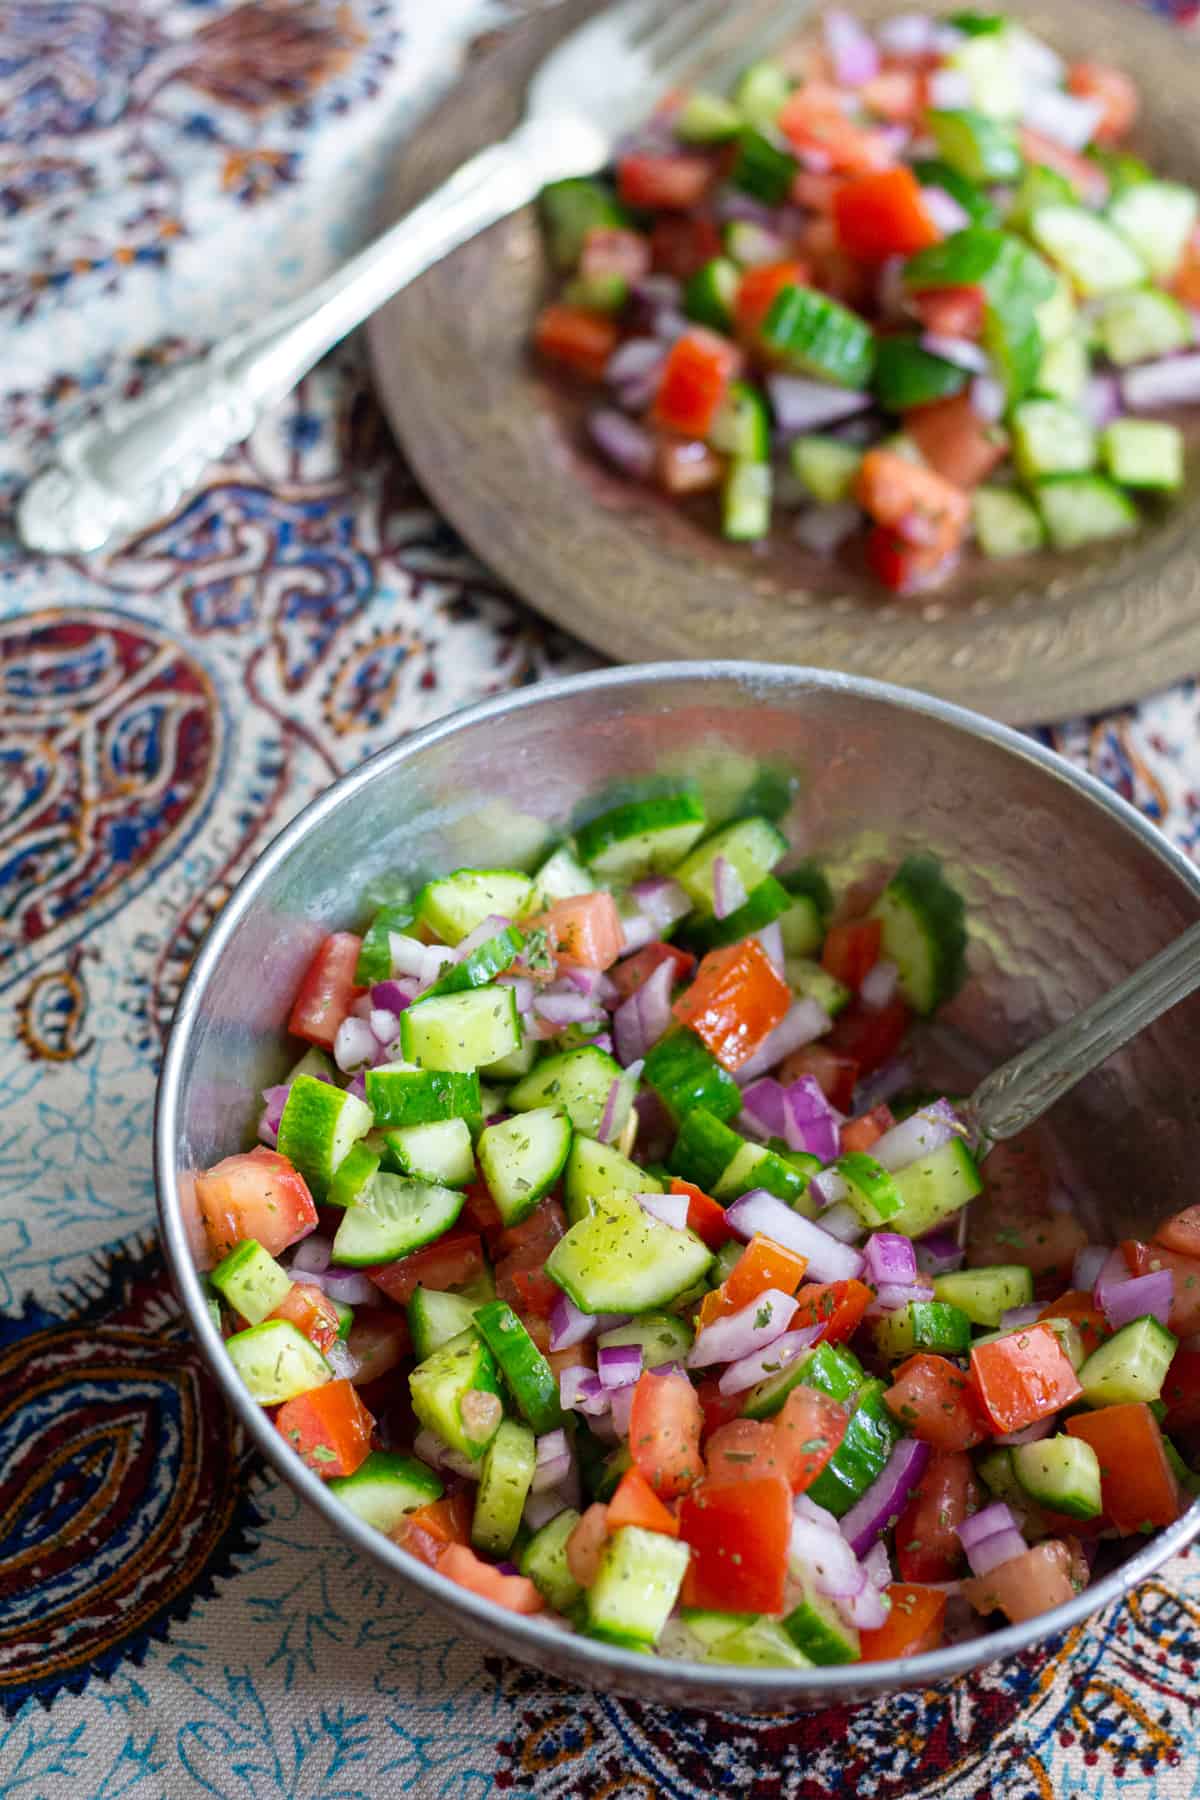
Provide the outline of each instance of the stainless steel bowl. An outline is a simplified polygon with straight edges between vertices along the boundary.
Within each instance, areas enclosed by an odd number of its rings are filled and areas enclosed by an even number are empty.
[[[928,1685],[1029,1646],[1122,1596],[1200,1531],[1200,1505],[1067,1605],[1030,1622],[904,1662],[789,1672],[646,1659],[497,1609],[452,1585],[344,1511],[286,1448],[240,1384],[207,1313],[188,1244],[188,1175],[251,1140],[260,1088],[278,1079],[288,1061],[281,1032],[297,982],[322,935],[354,921],[363,885],[386,870],[437,871],[472,862],[511,864],[534,857],[546,834],[601,788],[658,772],[689,772],[707,789],[713,807],[732,806],[753,780],[785,773],[796,781],[786,828],[795,846],[820,853],[838,883],[872,877],[918,847],[939,852],[968,901],[969,981],[937,1027],[939,1040],[987,1063],[999,1060],[1103,990],[1200,915],[1200,876],[1149,823],[1103,787],[1027,739],[983,718],[902,689],[793,667],[713,663],[614,669],[520,691],[445,719],[370,760],[319,797],[282,832],[234,892],[202,947],[177,1011],[159,1087],[155,1162],[163,1242],[186,1312],[225,1394],[265,1459],[338,1531],[474,1636],[561,1678],[651,1701],[760,1712],[860,1701],[885,1691]],[[1193,1200],[1200,1103],[1194,1072],[1200,1035],[1200,1000],[1180,1006],[1063,1102],[1054,1115],[1056,1139],[1093,1211],[1096,1234],[1147,1233],[1163,1215]]]

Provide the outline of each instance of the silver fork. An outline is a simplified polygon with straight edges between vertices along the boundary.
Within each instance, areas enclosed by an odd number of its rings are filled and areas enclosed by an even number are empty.
[[[131,536],[171,512],[199,481],[207,465],[241,442],[324,354],[389,298],[470,237],[528,204],[549,181],[595,173],[610,160],[617,139],[646,117],[666,91],[704,76],[722,87],[741,65],[767,53],[793,31],[809,0],[623,0],[572,31],[543,62],[529,85],[523,121],[507,139],[473,156],[424,201],[316,288],[214,347],[204,358],[169,373],[135,401],[114,405],[56,445],[56,462],[35,477],[21,496],[16,519],[24,544],[42,553],[84,553]]]

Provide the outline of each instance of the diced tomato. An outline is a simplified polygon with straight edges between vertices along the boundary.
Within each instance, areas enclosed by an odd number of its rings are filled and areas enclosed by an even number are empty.
[[[853,1058],[833,1051],[828,1045],[813,1043],[795,1051],[780,1064],[779,1079],[785,1086],[805,1075],[812,1075],[831,1104],[844,1113],[850,1109],[859,1075],[859,1065]]]
[[[622,1477],[607,1509],[607,1529],[611,1533],[624,1526],[634,1526],[674,1537],[678,1536],[679,1528],[675,1516],[658,1497],[640,1470],[632,1465]]]
[[[560,967],[585,967],[600,970],[607,969],[621,954],[625,947],[624,933],[612,894],[599,891],[558,901],[544,912],[530,919],[522,929],[544,929]]]
[[[964,1451],[982,1442],[991,1433],[975,1392],[966,1375],[948,1359],[934,1354],[920,1353],[910,1358],[895,1371],[893,1383],[884,1396],[887,1406],[908,1434],[945,1451]]]
[[[282,1301],[268,1316],[290,1322],[323,1354],[337,1341],[340,1329],[340,1318],[336,1307],[322,1290],[310,1284],[294,1282]]]
[[[674,945],[655,940],[614,964],[608,972],[623,999],[627,998],[639,990],[654,972],[665,962],[673,963],[672,985],[688,979],[696,967],[696,957]]]
[[[460,1229],[467,1228],[478,1231],[490,1247],[503,1231],[502,1219],[485,1181],[480,1177],[465,1186],[466,1201],[458,1222]]]
[[[1019,127],[1020,148],[1026,161],[1052,169],[1072,184],[1083,201],[1091,206],[1102,206],[1108,198],[1110,184],[1102,167],[1097,161],[1078,154],[1026,126]]]
[[[972,1379],[995,1432],[1005,1434],[1018,1432],[1078,1400],[1082,1391],[1075,1372],[1053,1331],[1046,1324],[1034,1324],[994,1341],[974,1344],[970,1354]]]
[[[734,1483],[703,1481],[684,1496],[679,1512],[679,1530],[692,1552],[684,1578],[681,1596],[683,1605],[702,1609],[779,1614],[783,1609],[792,1513],[792,1494],[786,1479],[777,1475]]]
[[[1176,297],[1185,305],[1194,309],[1200,309],[1200,226],[1193,233],[1185,249],[1179,266],[1167,284]]]
[[[940,1582],[956,1578],[963,1563],[963,1553],[957,1529],[969,1513],[977,1509],[979,1493],[970,1456],[965,1452],[934,1451],[912,1498],[901,1514],[895,1529],[896,1560],[902,1582]]]
[[[765,320],[777,295],[786,287],[807,285],[810,271],[802,262],[791,259],[746,269],[742,274],[734,304],[734,315],[739,337],[743,343],[752,344]]]
[[[703,1432],[707,1438],[725,1425],[739,1419],[745,1395],[725,1395],[720,1392],[719,1377],[715,1375],[702,1379],[695,1391],[703,1414]]]
[[[725,470],[725,460],[703,440],[695,438],[682,439],[664,435],[659,438],[656,449],[655,471],[657,483],[666,493],[674,496],[711,491],[720,486]]]
[[[649,240],[639,232],[621,228],[593,227],[585,235],[580,261],[580,272],[584,277],[618,275],[632,283],[644,277],[650,270],[651,254]]]
[[[615,321],[605,314],[561,303],[552,303],[541,310],[534,326],[534,341],[537,349],[545,357],[590,380],[600,381],[617,342],[618,332]]]
[[[781,1472],[785,1475],[794,1494],[807,1491],[840,1446],[849,1420],[848,1409],[821,1392],[800,1385],[792,1390],[774,1423],[776,1454]]]
[[[759,940],[751,936],[735,944],[708,952],[701,961],[692,985],[675,1001],[672,1010],[677,1020],[691,1028],[724,1067],[734,1072],[747,1061],[785,1016],[792,1003],[792,993],[783,977],[779,975]]]
[[[513,1269],[509,1275],[516,1299],[511,1303],[528,1327],[532,1320],[546,1321],[561,1295],[561,1288],[541,1269]]]
[[[907,124],[915,121],[924,104],[924,82],[919,72],[913,69],[893,67],[883,69],[858,89],[859,97],[868,109],[890,123]]]
[[[971,489],[986,480],[1007,453],[1007,439],[1005,433],[976,413],[968,390],[911,410],[904,415],[905,432],[913,440],[929,467],[945,480],[963,489]]]
[[[821,174],[800,167],[795,174],[789,196],[793,205],[828,219],[832,218],[834,197],[843,179],[841,175]]]
[[[630,1417],[629,1445],[632,1457],[660,1498],[670,1499],[684,1492],[699,1478],[702,1466],[700,1440],[703,1418],[699,1401],[688,1377],[679,1371],[666,1374],[644,1371],[636,1384]]]
[[[867,1151],[882,1136],[893,1127],[896,1122],[889,1107],[884,1103],[872,1108],[866,1113],[847,1121],[840,1129],[840,1149],[843,1154],[856,1151]]]
[[[884,131],[855,124],[846,114],[839,91],[811,81],[793,91],[781,110],[777,122],[778,128],[816,172],[830,171],[844,174],[859,174],[886,168],[896,160]]]
[[[1180,1348],[1176,1352],[1165,1378],[1161,1398],[1167,1409],[1166,1424],[1168,1431],[1191,1430],[1200,1425],[1200,1350]]]
[[[1130,1272],[1135,1276],[1149,1273],[1161,1268],[1169,1268],[1174,1276],[1174,1292],[1169,1318],[1170,1329],[1180,1338],[1188,1338],[1200,1332],[1200,1259],[1184,1256],[1155,1244],[1147,1245],[1134,1240],[1124,1240],[1120,1246]]]
[[[878,523],[895,532],[907,544],[919,550],[938,550],[944,555],[958,546],[962,539],[970,513],[970,499],[962,489],[933,472],[892,451],[878,447],[867,452],[857,475],[855,494],[860,504]]]
[[[910,168],[905,166],[861,175],[844,182],[834,197],[833,213],[841,246],[850,255],[866,262],[882,262],[895,255],[908,256],[939,241],[942,235],[926,208],[919,183]]]
[[[670,1193],[686,1195],[688,1202],[687,1228],[699,1236],[710,1250],[718,1250],[735,1235],[728,1226],[724,1208],[692,1184],[673,1176],[670,1186]]]
[[[790,1325],[792,1331],[816,1325],[820,1328],[819,1342],[844,1342],[857,1330],[873,1297],[872,1290],[859,1280],[853,1278],[824,1284],[808,1284],[801,1288],[796,1296],[797,1306]]]
[[[876,1629],[860,1631],[860,1653],[862,1661],[879,1661],[914,1657],[937,1648],[942,1644],[947,1595],[940,1589],[907,1583],[894,1583],[886,1589],[892,1607],[884,1625]]]
[[[907,595],[922,590],[945,570],[950,554],[936,545],[923,548],[908,543],[895,531],[882,525],[876,525],[868,533],[865,545],[866,562],[872,574],[892,592]]]
[[[283,1155],[259,1145],[252,1151],[227,1157],[207,1171],[196,1175],[196,1197],[212,1252],[218,1261],[246,1239],[255,1239],[274,1257],[316,1228],[317,1212],[306,1182]]]
[[[533,1267],[543,1262],[553,1247],[566,1232],[567,1222],[561,1203],[553,1194],[542,1200],[529,1216],[518,1224],[503,1229],[497,1239],[497,1252],[501,1257],[522,1256],[525,1267]]]
[[[481,1596],[506,1610],[525,1615],[535,1614],[545,1609],[546,1602],[532,1581],[522,1575],[505,1575],[492,1565],[484,1561],[468,1546],[454,1543],[445,1549],[437,1565],[439,1572],[470,1591]]]
[[[387,1298],[401,1305],[407,1304],[417,1285],[441,1291],[471,1282],[482,1273],[484,1265],[483,1245],[478,1234],[470,1231],[451,1230],[438,1240],[390,1263],[368,1267],[364,1272]]]
[[[337,932],[326,938],[319,947],[305,974],[288,1019],[288,1030],[291,1034],[332,1051],[338,1028],[351,1009],[353,1004],[366,990],[355,985],[354,975],[362,940],[353,933]]]
[[[356,1370],[351,1378],[355,1386],[366,1386],[399,1365],[411,1353],[412,1347],[405,1314],[394,1307],[357,1306],[354,1310],[354,1318],[346,1342],[348,1351],[356,1363]]]
[[[1069,1278],[1075,1255],[1087,1241],[1087,1232],[1071,1214],[1053,1214],[1040,1217],[1009,1213],[1005,1207],[995,1214],[985,1207],[978,1222],[972,1217],[968,1242],[968,1264],[974,1268],[1009,1263],[1023,1263],[1038,1277],[1052,1277],[1051,1287]],[[985,1181],[991,1160],[990,1155],[984,1168]]]
[[[1200,1259],[1200,1205],[1193,1205],[1168,1219],[1154,1232],[1153,1243],[1186,1257]]]
[[[856,990],[879,959],[882,939],[882,922],[878,919],[866,919],[845,924],[829,926],[822,949],[821,962],[824,969],[837,980]]]
[[[469,1543],[473,1511],[473,1495],[463,1491],[427,1504],[407,1515],[395,1534],[395,1540],[435,1568],[446,1547],[454,1544],[465,1545]]]
[[[651,231],[651,257],[654,270],[684,281],[722,252],[722,243],[719,229],[713,220],[697,215],[670,214],[657,217]]]
[[[690,211],[703,198],[715,176],[714,164],[703,156],[681,153],[639,153],[626,154],[617,161],[617,185],[621,199],[628,206],[649,211]]]
[[[779,1457],[779,1448],[773,1422],[752,1420],[739,1417],[721,1426],[712,1433],[704,1447],[708,1482],[713,1485],[736,1483],[776,1476],[782,1473]]]
[[[927,289],[912,295],[910,301],[924,332],[946,337],[978,339],[983,331],[986,298],[984,290],[977,285],[960,285]]]
[[[703,1297],[698,1318],[699,1327],[704,1328],[715,1320],[738,1311],[752,1303],[761,1294],[774,1289],[790,1294],[795,1293],[807,1268],[807,1259],[761,1234],[755,1234],[723,1283]]]
[[[369,1454],[375,1421],[349,1380],[335,1380],[283,1403],[275,1417],[276,1428],[307,1465],[324,1479],[352,1475]]]
[[[904,1001],[897,994],[883,1007],[873,1009],[855,1002],[837,1017],[826,1041],[836,1051],[856,1064],[860,1076],[870,1073],[888,1063],[899,1049],[909,1029],[911,1015]]]
[[[1120,1533],[1129,1534],[1174,1522],[1181,1510],[1181,1497],[1176,1479],[1168,1463],[1158,1420],[1145,1402],[1130,1402],[1073,1415],[1065,1423],[1066,1432],[1091,1444],[1100,1462],[1103,1512]]]
[[[707,438],[716,414],[740,365],[740,358],[736,347],[716,333],[695,325],[678,338],[672,346],[665,365],[652,411],[653,422],[665,429],[693,439]]]
[[[1072,1559],[1068,1546],[1057,1538],[1039,1544],[995,1568],[985,1576],[966,1578],[961,1585],[964,1597],[982,1615],[1001,1610],[1014,1623],[1037,1617],[1072,1598],[1076,1590],[1072,1575]]]
[[[1048,1302],[1040,1313],[1040,1321],[1057,1318],[1070,1320],[1079,1331],[1084,1350],[1089,1355],[1111,1334],[1104,1314],[1096,1307],[1091,1293],[1078,1290],[1071,1290]]]
[[[1099,142],[1110,144],[1115,143],[1127,136],[1133,125],[1139,110],[1138,90],[1130,76],[1120,69],[1103,63],[1083,61],[1071,65],[1066,82],[1069,92],[1087,100],[1098,102],[1104,108],[1094,135]]]
[[[593,1503],[583,1514],[567,1541],[566,1557],[569,1570],[576,1581],[585,1588],[591,1585],[597,1574],[601,1555],[609,1535],[607,1506],[600,1503]]]

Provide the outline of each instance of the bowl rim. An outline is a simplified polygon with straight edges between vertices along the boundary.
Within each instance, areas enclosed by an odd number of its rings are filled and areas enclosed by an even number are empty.
[[[251,911],[262,887],[309,832],[351,795],[464,729],[585,691],[620,690],[665,683],[733,682],[748,690],[816,690],[874,701],[935,719],[1035,765],[1100,808],[1172,872],[1200,906],[1200,873],[1153,824],[1120,796],[1037,741],[1006,725],[917,690],[806,666],[711,660],[608,667],[520,688],[448,714],[371,756],[314,797],[278,833],[239,881],[202,941],[174,1012],[157,1087],[154,1124],[154,1169],[159,1227],[170,1275],[205,1361],[255,1448],[280,1477],[358,1550],[411,1586],[440,1611],[465,1616],[476,1638],[495,1642],[499,1608],[439,1575],[337,1503],[318,1476],[292,1455],[238,1378],[206,1306],[184,1225],[175,1166],[181,1078],[203,995],[231,936]],[[643,1655],[577,1636],[573,1645],[615,1687],[670,1701],[672,1688],[690,1688],[689,1705],[729,1711],[728,1693],[735,1678],[741,1697],[764,1710],[778,1709],[790,1700],[836,1704],[850,1687],[859,1701],[896,1689],[927,1686],[1016,1654],[1070,1629],[1125,1595],[1200,1535],[1200,1500],[1101,1581],[1048,1614],[915,1657],[793,1671],[725,1665]],[[562,1627],[504,1611],[504,1647],[544,1668],[564,1646]]]

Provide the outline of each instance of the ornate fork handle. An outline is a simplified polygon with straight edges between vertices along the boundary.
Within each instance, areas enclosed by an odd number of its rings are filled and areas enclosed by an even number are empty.
[[[1113,990],[1042,1039],[986,1076],[968,1103],[968,1116],[981,1138],[990,1142],[1010,1137],[1039,1119],[1058,1099],[1160,1015],[1200,987],[1200,926],[1198,922]]]
[[[208,465],[248,436],[260,420],[333,345],[432,264],[486,227],[528,203],[548,181],[600,167],[609,149],[599,132],[579,118],[543,117],[525,121],[508,139],[474,156],[411,212],[313,290],[216,346],[206,356],[163,377],[134,401],[118,403],[59,442],[56,462],[37,476],[23,493],[16,518],[25,545],[44,554],[96,551],[112,539],[129,537],[169,513],[197,483]]]

